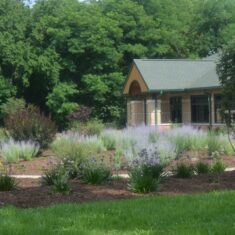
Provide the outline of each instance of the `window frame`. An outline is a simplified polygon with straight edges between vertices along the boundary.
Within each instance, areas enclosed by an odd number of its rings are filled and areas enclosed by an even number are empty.
[[[171,123],[179,124],[182,123],[183,119],[183,109],[182,96],[172,96],[169,98],[170,110],[170,119]],[[174,121],[178,119],[174,118],[176,119],[173,118],[173,113],[175,110],[175,115],[179,117],[179,121]],[[178,104],[177,108],[173,103],[174,101],[172,100],[175,100],[175,104],[177,104],[178,102]]]
[[[190,99],[191,103],[191,123],[196,123],[196,124],[200,123],[205,124],[209,124],[210,120],[210,105],[209,98],[211,98],[207,95],[191,95]],[[206,98],[207,100],[207,102],[200,102],[195,104],[193,100],[198,98],[198,99],[202,98]],[[205,112],[207,112],[206,116],[205,113]],[[206,110],[202,110],[205,109],[206,107]],[[202,108],[201,109],[201,110],[198,109]]]

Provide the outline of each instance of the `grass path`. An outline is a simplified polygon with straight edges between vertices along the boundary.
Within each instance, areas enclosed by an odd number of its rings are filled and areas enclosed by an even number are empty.
[[[84,235],[151,235],[183,235],[216,234],[220,235],[227,234],[235,234],[235,191],[229,192],[217,192],[194,195],[176,196],[144,197],[140,199],[105,202],[98,202],[86,204],[64,204],[46,208],[22,209],[17,209],[13,207],[0,208],[0,234],[29,235],[69,234]]]

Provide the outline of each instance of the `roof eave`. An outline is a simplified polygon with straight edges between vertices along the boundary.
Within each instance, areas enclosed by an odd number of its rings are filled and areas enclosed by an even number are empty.
[[[161,93],[165,92],[163,93],[174,92],[187,92],[194,91],[203,90],[203,91],[205,90],[209,90],[219,88],[220,90],[221,86],[211,86],[209,87],[203,87],[193,88],[177,89],[152,89],[144,93]]]

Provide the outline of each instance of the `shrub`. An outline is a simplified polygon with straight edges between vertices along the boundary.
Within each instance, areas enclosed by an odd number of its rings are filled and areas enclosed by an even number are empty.
[[[62,163],[60,166],[60,164],[55,167],[55,168],[48,170],[45,172],[45,176],[43,176],[42,181],[44,185],[53,186],[54,186],[54,190],[57,192],[65,193],[69,193],[71,189],[68,182],[69,180],[69,173]]]
[[[160,136],[158,132],[154,131],[153,131],[149,133],[148,139],[149,143],[157,143],[158,139],[159,141]]]
[[[77,177],[78,175],[80,163],[79,162],[68,159],[67,160],[66,158],[62,160],[62,163],[64,167],[68,173],[69,177],[69,179],[73,179]]]
[[[13,189],[17,186],[16,182],[14,178],[7,175],[0,175],[0,191],[9,191]]]
[[[85,123],[80,122],[76,122],[72,123],[72,128],[70,128],[74,131],[78,131],[81,134],[86,136],[90,136],[94,135],[99,136],[104,128],[104,124],[100,121],[95,119],[96,120],[92,120]]]
[[[104,162],[103,158],[93,157],[89,159],[88,159],[81,165],[80,172],[80,177],[85,183],[96,184],[101,184],[106,181],[111,177],[111,170],[109,166]]]
[[[91,155],[100,153],[105,150],[105,149],[101,140],[94,136],[92,137],[85,137],[81,135],[80,135],[76,132],[66,132],[64,133],[63,133],[53,142],[51,146],[53,151],[56,155],[62,159],[68,159],[76,162],[78,165],[83,161],[89,156]]]
[[[195,167],[195,169],[198,174],[209,173],[210,172],[210,168],[209,164],[201,162],[198,162]]]
[[[40,146],[44,148],[48,146],[48,144],[50,144],[54,137],[56,133],[56,127],[53,121],[49,118],[45,116],[41,113],[39,109],[31,105],[29,106],[23,110],[13,114],[7,117],[4,121],[6,127],[10,134],[14,139],[19,141],[26,140],[31,140],[40,144]]]
[[[163,166],[160,163],[160,158],[156,150],[152,150],[148,151],[147,149],[144,149],[139,152],[138,157],[131,162],[129,171],[130,181],[129,188],[133,191],[139,193],[147,193],[153,191],[155,191],[159,183],[160,177],[161,174],[163,170]]]
[[[79,164],[86,158],[88,153],[88,149],[81,145],[77,142],[64,139],[56,139],[52,144],[52,150],[56,155],[58,157],[61,159],[67,159],[73,161],[74,161],[78,164]]]
[[[25,109],[26,103],[24,99],[13,98],[9,98],[5,103],[1,105],[0,109],[1,113],[1,118],[4,119],[5,119],[11,116],[21,112]]]
[[[121,168],[122,164],[122,158],[121,160],[122,155],[123,155],[121,151],[117,150],[117,152],[116,150],[113,156],[113,159],[114,169],[116,172],[117,174],[117,171]]]
[[[210,156],[214,154],[215,153],[216,153],[220,154],[222,149],[221,147],[221,143],[218,137],[212,133],[209,133],[208,136],[208,153]]]
[[[101,138],[104,144],[104,147],[108,150],[115,150],[116,148],[116,139],[114,135],[113,137],[113,134],[108,132],[108,130],[107,130],[101,134]]]
[[[68,115],[67,118],[70,122],[74,123],[78,122],[79,123],[84,123],[88,122],[88,121],[90,118],[91,112],[92,114],[92,109],[89,107],[83,106],[81,106],[79,107]]]
[[[189,166],[183,163],[179,163],[181,164],[178,164],[175,171],[176,171],[176,176],[180,178],[188,178],[192,177],[193,173],[194,173],[194,169],[193,166],[189,165]]]
[[[34,142],[30,141],[15,141],[12,139],[11,139],[8,141],[3,143],[0,150],[2,156],[5,161],[10,162],[17,162],[20,160],[30,160],[38,154],[40,148],[38,144]]]
[[[166,133],[167,137],[171,142],[175,144],[176,148],[176,154],[178,159],[185,151],[192,150],[200,150],[205,148],[207,143],[207,133],[200,130],[194,129],[192,127],[188,126],[184,126],[179,128],[174,128]]]
[[[8,132],[5,128],[0,128],[0,142],[4,142],[8,140],[10,137],[9,133]]]
[[[60,129],[67,127],[68,122],[67,117],[70,113],[74,111],[78,106],[78,104],[73,100],[75,100],[78,93],[78,90],[76,84],[69,82],[61,82],[54,86],[54,87],[47,97],[47,101],[46,104],[48,107],[53,116],[53,117]]]
[[[224,164],[221,160],[217,160],[212,166],[211,168],[211,172],[214,173],[220,173],[224,172],[226,168]]]
[[[171,161],[175,159],[177,155],[176,154],[176,148],[175,144],[171,142],[167,139],[159,138],[155,146],[156,146],[158,151],[161,162],[161,164],[167,165],[165,164],[167,164]]]

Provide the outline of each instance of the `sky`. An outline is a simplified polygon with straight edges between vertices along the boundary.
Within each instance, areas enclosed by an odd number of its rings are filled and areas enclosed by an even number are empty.
[[[33,6],[36,1],[37,0],[24,0],[25,3],[30,6]],[[79,0],[78,1],[82,2],[85,0]]]

